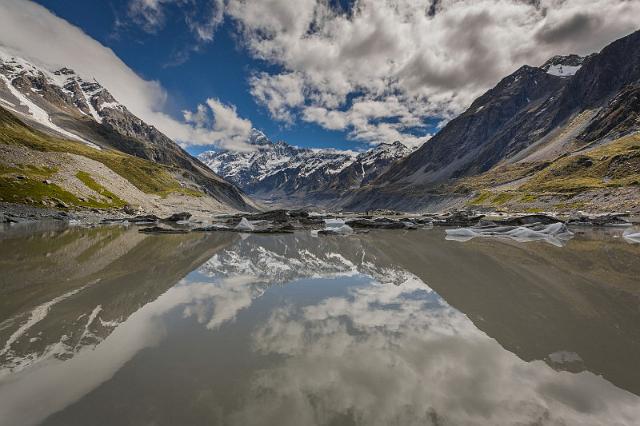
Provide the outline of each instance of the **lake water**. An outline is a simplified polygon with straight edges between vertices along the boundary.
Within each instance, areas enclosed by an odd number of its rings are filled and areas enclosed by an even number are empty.
[[[619,238],[621,231],[579,233],[562,248],[542,242],[519,243],[505,240],[445,241],[444,230],[382,231],[360,235],[315,237],[306,232],[287,235],[244,235],[229,233],[145,236],[133,228],[87,228],[0,232],[0,425],[416,425],[561,425],[640,425],[640,247]]]

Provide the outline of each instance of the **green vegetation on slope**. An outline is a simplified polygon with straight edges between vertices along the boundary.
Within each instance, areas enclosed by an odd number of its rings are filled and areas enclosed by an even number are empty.
[[[14,145],[24,146],[34,150],[45,152],[63,152],[80,155],[102,163],[145,193],[165,196],[171,193],[180,193],[193,196],[201,196],[202,193],[190,189],[182,188],[179,183],[171,174],[177,170],[117,151],[107,149],[97,150],[81,143],[53,137],[30,128],[4,109],[0,107],[0,143]]]
[[[634,134],[616,140],[607,144],[577,155],[567,156],[559,159],[542,171],[536,174],[519,189],[540,192],[576,193],[592,189],[640,185],[640,135]]]
[[[86,185],[108,199],[110,201],[104,201],[80,198],[68,191],[47,180],[56,173],[56,169],[52,168],[27,165],[12,167],[0,166],[0,201],[8,202],[34,204],[48,205],[61,207],[65,206],[77,206],[89,208],[116,208],[123,207],[126,203],[95,182],[88,174],[79,171],[78,175],[84,173],[88,179],[83,181]]]
[[[475,197],[468,204],[472,206],[483,206],[500,207],[504,205],[528,206],[555,195],[568,199],[585,191],[612,188],[626,187],[640,185],[640,134],[632,134],[591,149],[560,157],[553,162],[518,163],[499,166],[481,175],[464,178],[457,182],[452,191],[464,194],[476,193]],[[552,208],[559,210],[579,209],[585,206],[582,202],[572,202],[556,204]],[[524,210],[534,211],[538,208],[531,207]]]
[[[82,171],[76,172],[76,177],[81,181],[89,188],[96,192],[102,196],[110,200],[110,205],[113,207],[124,207],[127,203],[121,199],[111,192],[99,184],[93,179],[89,173]]]

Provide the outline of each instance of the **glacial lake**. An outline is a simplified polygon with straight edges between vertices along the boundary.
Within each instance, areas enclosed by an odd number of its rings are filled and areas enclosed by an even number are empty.
[[[516,425],[638,425],[640,421],[640,245],[624,241],[621,230],[595,231],[584,229],[561,248],[541,241],[525,243],[488,238],[462,242],[445,240],[445,230],[379,231],[350,236],[312,236],[308,231],[285,235],[247,235],[231,233],[143,235],[133,227],[37,229],[28,232],[11,229],[0,232],[0,426],[8,425]]]

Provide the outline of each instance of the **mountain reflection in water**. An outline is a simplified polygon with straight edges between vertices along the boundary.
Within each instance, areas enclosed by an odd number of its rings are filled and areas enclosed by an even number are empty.
[[[486,239],[462,243],[445,241],[443,230],[375,232],[347,237],[313,237],[306,232],[280,236],[240,235],[227,233],[149,236],[127,228],[105,228],[54,230],[26,235],[0,235],[0,425],[31,424],[71,425],[92,424],[346,424],[634,424],[640,416],[640,326],[639,247],[602,233],[579,234],[562,249],[541,242],[524,244]]]

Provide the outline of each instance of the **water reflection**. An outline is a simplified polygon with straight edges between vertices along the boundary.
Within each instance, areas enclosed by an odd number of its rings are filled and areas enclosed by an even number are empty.
[[[446,242],[441,231],[379,232],[359,236],[314,238],[307,234],[241,237],[235,234],[144,236],[131,229],[66,230],[2,240],[2,271],[16,271],[0,279],[0,363],[0,424],[278,424],[633,424],[640,415],[640,380],[635,364],[640,355],[638,323],[638,248],[605,235],[579,235],[563,249],[540,243],[521,245],[498,241]],[[30,257],[36,250],[49,256]]]

